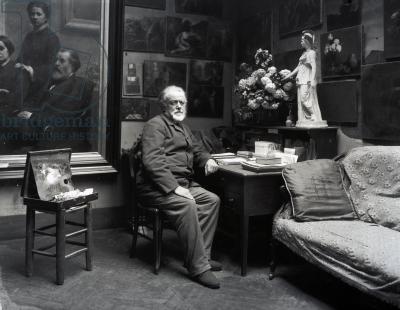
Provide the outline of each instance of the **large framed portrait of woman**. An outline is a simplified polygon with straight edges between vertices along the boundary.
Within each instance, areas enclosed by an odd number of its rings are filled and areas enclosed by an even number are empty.
[[[114,109],[110,103],[114,92],[110,81],[113,77],[112,67],[108,60],[114,59],[110,48],[114,35],[109,35],[111,30],[117,29],[115,18],[110,18],[110,14],[118,14],[117,1],[101,0],[78,1],[72,0],[41,0],[37,1],[23,0],[0,0],[2,10],[0,23],[0,178],[18,178],[22,176],[27,151],[71,148],[73,153],[71,161],[74,174],[112,173],[116,171],[114,167],[118,152],[118,145],[114,145],[120,139],[115,139],[117,123],[114,119]]]

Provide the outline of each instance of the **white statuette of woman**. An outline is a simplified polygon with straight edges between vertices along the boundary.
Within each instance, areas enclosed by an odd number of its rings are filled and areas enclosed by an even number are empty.
[[[301,45],[305,50],[299,59],[299,64],[292,72],[285,77],[285,80],[297,74],[296,78],[298,110],[298,119],[295,127],[304,127],[308,128],[313,127],[327,127],[326,121],[322,120],[321,114],[318,102],[316,86],[317,85],[316,76],[317,67],[316,58],[316,53],[313,48],[314,40],[314,35],[312,31],[307,30],[302,32]]]

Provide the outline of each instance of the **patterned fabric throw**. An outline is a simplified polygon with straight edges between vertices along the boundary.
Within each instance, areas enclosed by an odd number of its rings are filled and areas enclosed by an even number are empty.
[[[350,182],[347,190],[356,211],[360,219],[364,221],[378,224],[395,230],[400,231],[400,146],[369,146],[365,147],[354,148],[344,159],[342,163],[345,171]]]

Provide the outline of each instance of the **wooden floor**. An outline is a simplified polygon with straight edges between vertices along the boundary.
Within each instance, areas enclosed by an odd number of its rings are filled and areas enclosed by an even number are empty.
[[[150,264],[151,250],[150,242],[139,239],[140,258],[130,259],[128,255],[131,238],[127,231],[121,229],[97,231],[94,234],[94,270],[90,272],[84,270],[84,257],[77,257],[67,262],[65,283],[62,287],[55,284],[55,261],[45,257],[36,257],[34,263],[34,274],[32,278],[24,277],[24,240],[11,240],[0,242],[0,310],[17,309],[181,309],[249,310],[266,309],[303,310],[354,309],[372,310],[390,309],[390,307],[344,284],[283,250],[284,262],[277,268],[277,277],[272,281],[268,281],[268,269],[266,265],[265,252],[262,247],[253,245],[250,249],[249,270],[248,277],[241,277],[233,244],[221,239],[216,241],[218,259],[224,263],[224,271],[216,273],[221,282],[222,288],[216,291],[204,288],[188,279],[182,264],[176,238],[173,232],[167,234],[164,244],[163,264],[159,276],[154,275]]]

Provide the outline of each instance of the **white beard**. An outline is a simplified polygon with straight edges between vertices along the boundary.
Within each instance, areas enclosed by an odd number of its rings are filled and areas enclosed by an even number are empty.
[[[182,113],[178,115],[174,114],[172,114],[172,116],[173,120],[177,122],[181,122],[185,119],[186,115],[186,113]]]

